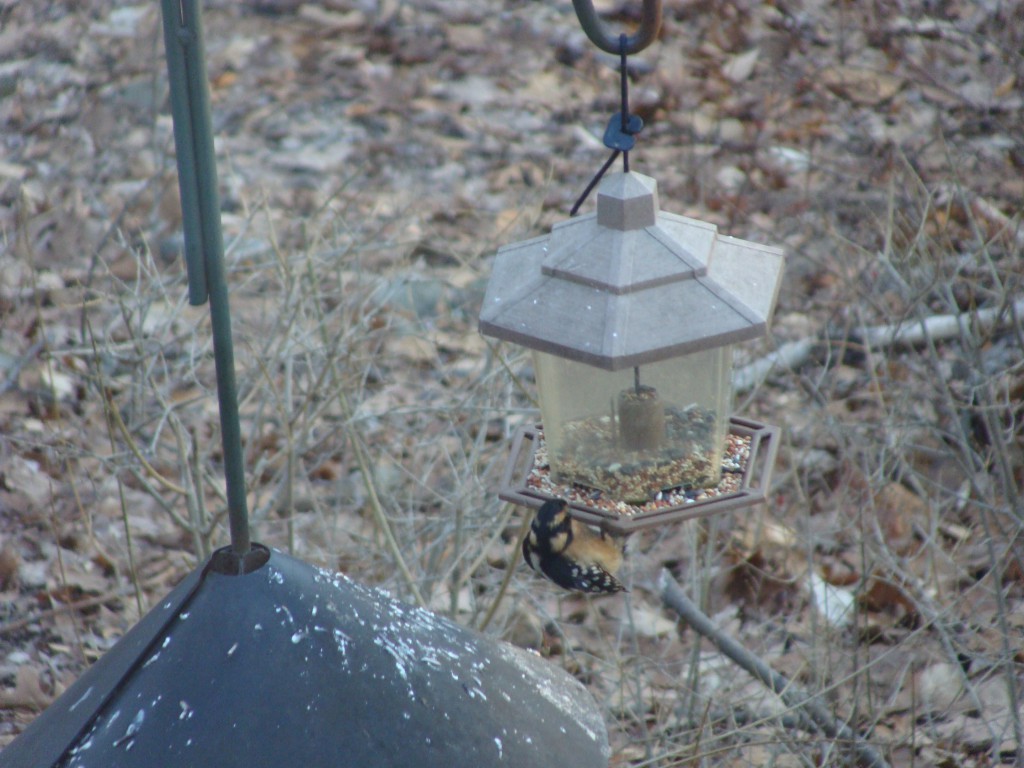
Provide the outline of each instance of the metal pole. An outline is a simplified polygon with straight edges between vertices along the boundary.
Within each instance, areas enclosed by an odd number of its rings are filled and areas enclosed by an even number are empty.
[[[251,550],[234,363],[228,292],[224,272],[224,251],[204,52],[203,30],[198,0],[161,0],[182,205],[191,303],[200,304],[208,297],[210,306],[232,550],[241,561]]]

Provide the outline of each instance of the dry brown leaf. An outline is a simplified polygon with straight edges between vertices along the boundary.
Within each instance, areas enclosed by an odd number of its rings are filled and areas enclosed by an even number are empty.
[[[903,88],[904,80],[894,75],[867,68],[848,66],[833,66],[822,69],[818,76],[823,84],[836,95],[860,105],[876,106],[893,98]]]
[[[11,688],[0,687],[0,708],[26,708],[34,710],[41,710],[48,706],[54,697],[54,693],[44,690],[39,669],[26,665],[20,665],[15,672],[15,685]]]
[[[640,636],[649,637],[662,637],[670,635],[676,631],[676,621],[667,618],[659,611],[642,604],[633,610],[633,625]]]
[[[917,617],[917,609],[914,602],[905,590],[894,581],[877,575],[870,578],[865,590],[860,594],[860,601],[868,610],[887,613],[902,621],[915,622]]]
[[[913,547],[914,523],[925,520],[928,512],[927,504],[917,495],[901,484],[893,482],[888,484],[875,494],[875,510],[880,530],[888,547],[898,554],[906,554]]]
[[[749,50],[731,57],[723,64],[722,69],[723,75],[733,83],[738,84],[750,78],[754,71],[760,54],[760,47],[754,47]]]
[[[962,696],[964,689],[964,673],[958,665],[946,662],[940,662],[927,667],[916,675],[915,682],[917,689],[917,700],[923,712],[948,712],[955,701]]]
[[[777,612],[792,600],[794,593],[794,584],[789,580],[779,576],[776,564],[770,562],[759,548],[747,555],[736,551],[727,552],[726,559],[731,564],[722,588],[724,592],[730,600],[762,608],[772,613]]]
[[[432,341],[421,335],[406,335],[389,337],[384,344],[384,348],[387,354],[398,356],[417,365],[429,366],[437,362],[437,348]]]
[[[53,492],[55,483],[54,479],[44,472],[37,461],[26,459],[16,455],[10,458],[0,473],[0,487],[19,495],[27,501],[31,508],[38,510],[43,508],[48,504]]]

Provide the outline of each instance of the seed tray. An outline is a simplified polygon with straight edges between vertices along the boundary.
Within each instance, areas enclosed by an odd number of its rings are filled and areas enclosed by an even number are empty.
[[[626,534],[642,529],[716,514],[765,502],[779,443],[779,428],[735,416],[730,419],[721,481],[713,487],[693,489],[671,489],[659,493],[645,503],[630,503],[615,499],[605,492],[577,484],[563,484],[552,480],[543,438],[543,428],[541,424],[520,426],[513,439],[511,454],[502,481],[499,497],[507,501],[531,508],[539,508],[545,501],[555,498],[566,499],[573,517],[613,533]]]

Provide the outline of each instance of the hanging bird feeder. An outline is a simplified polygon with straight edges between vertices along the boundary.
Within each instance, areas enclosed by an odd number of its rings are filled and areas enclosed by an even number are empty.
[[[514,451],[502,496],[535,507],[552,495],[566,495],[577,516],[611,530],[630,531],[648,517],[658,522],[691,514],[701,489],[713,489],[723,481],[723,464],[741,479],[734,489],[715,495],[719,505],[700,514],[764,499],[747,469],[774,453],[774,429],[746,421],[730,421],[733,344],[764,336],[776,301],[783,263],[781,250],[719,235],[714,225],[659,210],[656,180],[632,171],[607,176],[598,187],[597,212],[555,224],[550,235],[503,247],[498,252],[480,315],[480,332],[532,348],[543,423],[520,433],[516,446],[530,445],[532,460],[524,470]],[[571,492],[548,493],[533,480],[538,469],[548,472],[551,483]],[[744,455],[742,465],[726,449],[738,447]]]
[[[714,225],[661,211],[655,179],[629,171],[629,156],[644,121],[629,111],[627,56],[643,49],[657,38],[661,20],[661,0],[644,0],[641,24],[634,36],[610,34],[588,0],[572,0],[586,36],[602,51],[619,54],[621,109],[609,120],[603,142],[613,153],[572,209],[572,217],[617,157],[622,156],[624,172],[605,177],[598,189],[597,212],[556,224],[549,235],[499,249],[480,315],[480,332],[531,348],[543,423],[521,427],[515,438],[500,497],[533,508],[552,498],[564,499],[572,516],[616,533],[763,502],[777,445],[776,428],[730,417],[732,344],[764,336],[776,302],[783,264],[781,250],[719,235]]]

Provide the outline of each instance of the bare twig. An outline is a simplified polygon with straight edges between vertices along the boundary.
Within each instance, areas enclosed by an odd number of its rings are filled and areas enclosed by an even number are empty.
[[[15,620],[0,624],[0,637],[37,623],[49,617],[57,615],[85,610],[119,599],[132,596],[135,591],[135,585],[124,585],[104,594],[87,598],[73,602],[57,604],[52,607],[34,612]],[[162,580],[163,576],[141,581],[140,586],[144,588],[152,587]]]
[[[461,574],[454,587],[455,591],[460,591],[486,559],[490,549],[497,541],[501,536],[513,513],[515,505],[505,504],[505,510],[496,526],[495,526],[490,538],[485,542],[477,556],[474,560]]]
[[[497,594],[478,628],[481,632],[485,630],[493,618],[499,606],[503,599],[519,560],[518,556],[522,543],[526,536],[533,518],[529,513],[524,518],[514,548]]]
[[[679,614],[682,619],[699,634],[712,642],[718,650],[781,698],[787,706],[793,708],[805,729],[811,732],[820,731],[830,738],[847,742],[854,748],[858,764],[872,768],[888,768],[888,764],[875,749],[862,740],[849,726],[839,721],[815,699],[796,688],[787,678],[776,672],[767,664],[735,640],[718,629],[707,615],[691,602],[681,587],[668,571],[663,569],[659,577],[658,588],[663,602]]]
[[[109,392],[103,391],[102,394],[107,415],[136,459],[145,470],[147,474],[155,480],[157,484],[166,490],[186,497],[188,492],[185,488],[168,479],[152,466],[142,454],[140,449],[126,426],[118,408]]]
[[[16,386],[20,375],[23,368],[37,356],[44,346],[44,342],[40,340],[32,344],[14,363],[8,367],[4,380],[0,382],[0,394],[4,393]]]
[[[179,454],[186,457],[188,477],[190,478],[190,495],[187,499],[188,510],[197,557],[205,561],[211,554],[210,534],[213,527],[207,522],[208,518],[203,491],[203,480],[199,440],[194,427],[188,433],[190,450],[185,449],[185,437],[179,420],[175,418],[170,421],[179,442]]]
[[[361,436],[354,429],[350,436],[354,453],[364,484],[371,512],[380,532],[384,535],[385,542],[418,605],[426,608],[427,604],[418,588],[416,580],[408,566],[389,522],[378,494],[369,457]],[[337,395],[347,409],[347,400],[340,390]]]

